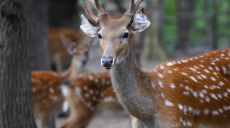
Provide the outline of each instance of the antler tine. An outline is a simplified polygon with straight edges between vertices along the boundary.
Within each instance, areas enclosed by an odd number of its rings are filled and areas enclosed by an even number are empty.
[[[87,0],[89,1],[94,5],[98,12],[98,16],[100,16],[102,14],[106,14],[105,10],[104,9],[100,4],[98,1],[99,0]]]
[[[97,17],[93,14],[92,10],[87,1],[88,0],[81,0],[83,4],[85,12],[86,12],[86,14],[91,22],[94,22],[96,24],[98,21],[98,17]]]
[[[138,7],[144,0],[135,0],[135,3],[134,0],[130,0],[130,5],[127,11],[126,10],[126,15],[134,15],[135,12]]]
[[[135,0],[135,11],[138,7],[138,6],[145,0]]]

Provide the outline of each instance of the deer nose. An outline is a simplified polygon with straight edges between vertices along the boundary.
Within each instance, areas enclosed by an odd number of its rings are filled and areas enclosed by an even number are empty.
[[[102,61],[101,63],[103,64],[101,65],[107,68],[110,68],[112,66],[113,62],[113,57],[105,58],[103,56]]]
[[[86,59],[82,59],[81,61],[84,66],[87,62]]]

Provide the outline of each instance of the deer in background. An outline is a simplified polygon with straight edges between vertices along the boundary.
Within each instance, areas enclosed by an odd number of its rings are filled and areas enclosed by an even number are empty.
[[[70,67],[66,70],[62,72],[42,71],[35,71],[31,73],[32,98],[34,108],[35,112],[39,117],[42,125],[42,128],[55,128],[55,122],[54,118],[56,113],[61,111],[62,105],[64,101],[64,97],[63,96],[60,88],[62,83],[73,79],[77,77],[77,75],[78,75],[84,71],[84,67],[88,59],[88,46],[87,46],[83,44],[76,46],[73,44],[71,42],[68,38],[62,36],[62,40],[64,45],[68,51],[68,52],[73,58]]]
[[[119,101],[122,105],[132,116],[132,128],[183,128],[187,127],[196,128],[230,128],[230,122],[230,49],[219,50],[203,54],[195,57],[170,61],[164,63],[147,72],[140,70],[135,64],[131,46],[129,40],[135,33],[140,32],[147,28],[150,24],[143,12],[142,8],[136,11],[139,5],[144,0],[130,0],[130,5],[122,18],[117,20],[111,19],[101,6],[97,0],[93,0],[98,11],[98,16],[95,16],[92,11],[86,0],[82,0],[85,10],[89,20],[82,16],[83,23],[82,21],[81,29],[88,35],[92,37],[98,36],[102,53],[101,65],[110,70],[112,84]]]
[[[88,38],[84,33],[80,32],[76,32],[72,30],[68,29],[49,29],[48,32],[48,46],[51,65],[55,65],[57,71],[59,72],[67,69],[69,66],[71,62],[72,56],[71,56],[63,45],[62,42],[61,37],[64,36],[70,40],[71,42],[72,43],[76,45],[88,43],[91,44],[95,40],[92,38]]]
[[[70,116],[67,120],[60,128],[84,128],[88,125],[95,115],[100,108],[112,108],[116,110],[123,110],[117,99],[112,87],[111,83],[111,79],[109,74],[110,73],[107,72],[103,73],[85,73],[81,75],[70,83],[66,83],[61,86],[63,94],[68,102],[70,106],[70,111],[71,115]]]

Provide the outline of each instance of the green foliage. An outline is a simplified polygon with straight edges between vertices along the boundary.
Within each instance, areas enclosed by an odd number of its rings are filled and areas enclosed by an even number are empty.
[[[81,1],[82,0],[77,0],[77,3],[78,5],[83,7],[83,5]],[[105,1],[106,0],[98,0],[101,5],[103,5]],[[89,2],[87,3],[90,3],[90,6],[93,7],[91,3]]]
[[[211,19],[214,13],[214,9],[213,7],[212,0],[197,0],[196,8],[195,9],[193,13],[194,13],[194,20],[193,18],[192,26],[189,31],[189,42],[188,46],[193,47],[203,45],[211,45],[211,43],[208,39],[211,33],[212,35]],[[173,50],[175,46],[177,39],[178,35],[177,34],[177,23],[176,19],[177,15],[177,11],[176,0],[165,0],[165,5],[164,24],[164,28],[163,30],[164,34],[162,46],[167,50]],[[230,0],[216,0],[217,12],[217,24],[218,28],[217,33],[218,31],[219,38],[218,42],[219,46],[229,44],[230,42]]]

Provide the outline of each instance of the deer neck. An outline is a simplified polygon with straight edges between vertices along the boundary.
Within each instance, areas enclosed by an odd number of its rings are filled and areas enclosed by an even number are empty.
[[[82,67],[83,68],[79,68],[75,65],[73,59],[70,66],[67,70],[66,70],[62,72],[60,72],[61,78],[62,76],[62,81],[64,82],[65,81],[69,81],[75,78],[81,73],[83,72],[84,68]]]
[[[126,59],[121,62],[113,67],[110,72],[113,86],[119,101],[120,101],[124,108],[131,114],[138,118],[143,120],[148,121],[148,119],[153,119],[152,115],[153,115],[155,108],[155,104],[151,98],[148,98],[152,96],[145,96],[148,95],[155,95],[150,93],[149,84],[145,81],[151,81],[151,79],[147,72],[144,72],[139,69],[136,64],[134,60],[134,58],[132,52],[130,52]]]

